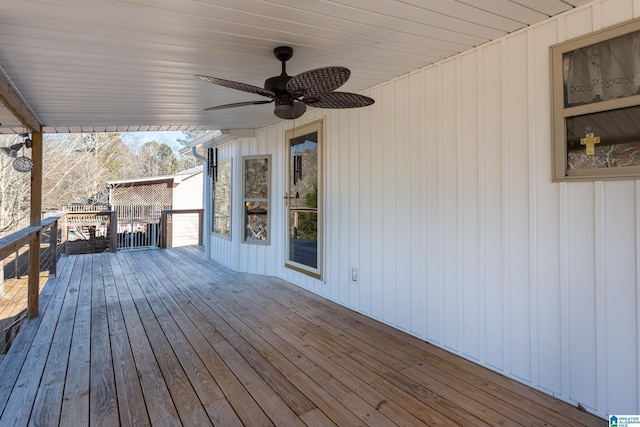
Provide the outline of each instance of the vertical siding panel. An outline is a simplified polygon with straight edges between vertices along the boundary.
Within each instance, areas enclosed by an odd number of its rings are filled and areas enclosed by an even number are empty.
[[[479,50],[476,58],[477,86],[477,124],[478,152],[477,165],[478,181],[477,185],[478,197],[478,277],[477,275],[479,297],[477,302],[479,319],[478,324],[478,361],[483,364],[486,364],[486,315],[487,317],[485,300],[486,290],[486,261],[487,259],[485,250],[486,246],[486,219],[485,215],[486,209],[485,177],[487,173],[485,167],[486,162],[485,119],[485,113],[482,100],[485,98],[485,67],[483,51]]]
[[[371,238],[371,267],[370,278],[371,300],[370,304],[373,317],[379,319],[383,318],[383,284],[382,280],[383,250],[382,234],[383,230],[383,199],[382,195],[383,177],[383,150],[386,150],[382,134],[382,105],[384,101],[381,88],[372,89],[371,96],[376,99],[376,103],[370,107],[370,114],[371,132],[370,136],[371,180],[371,227],[369,231]]]
[[[259,129],[256,136],[259,141],[264,141],[264,154],[271,154],[271,162],[269,166],[270,180],[271,184],[270,191],[270,197],[268,206],[269,212],[269,239],[270,243],[265,249],[265,269],[264,274],[273,275],[277,274],[277,267],[278,260],[276,252],[276,248],[281,248],[278,244],[277,235],[278,229],[277,224],[279,220],[278,211],[278,186],[280,181],[278,172],[280,157],[278,153],[275,135],[275,127],[271,127],[266,129]]]
[[[275,275],[281,275],[284,267],[284,229],[283,225],[284,221],[283,217],[284,207],[284,134],[281,126],[274,126],[267,129],[266,134],[269,142],[268,145],[272,151],[271,192],[270,208],[271,232],[271,257],[272,267]]]
[[[567,40],[587,33],[593,30],[594,25],[593,22],[593,6],[591,6],[572,13],[560,19],[564,21],[564,34],[560,33],[561,41]]]
[[[326,206],[328,195],[326,174],[328,173],[326,159],[327,157],[325,153],[327,133],[326,129],[328,120],[324,115],[324,110],[315,109],[303,116],[305,123],[319,120],[323,120],[323,126],[325,138],[324,146],[320,146],[320,166],[321,170],[320,175],[322,180],[323,188],[320,196],[322,201],[323,219],[321,223],[322,227],[322,246],[321,250],[322,264],[322,281],[306,275],[301,276],[307,281],[308,285],[307,289],[311,290],[328,298],[331,291],[331,286],[326,286],[328,283],[326,277],[327,272],[330,271],[331,266],[328,266],[326,241],[328,234],[328,223],[326,217]],[[304,124],[298,123],[297,126]]]
[[[425,327],[427,339],[435,343],[442,344],[442,338],[441,327],[442,323],[441,284],[441,268],[442,262],[441,239],[440,188],[441,156],[439,104],[433,100],[439,100],[440,74],[440,66],[435,66],[426,70],[424,74],[424,98],[431,101],[425,103],[424,120],[425,149],[424,153],[425,173],[425,183],[423,194],[425,201],[426,230],[426,280],[427,284],[425,305],[426,309]]]
[[[609,393],[603,404],[610,400],[612,405],[607,405],[611,413],[620,413],[629,409],[637,408],[638,396],[638,383],[633,387],[620,387],[621,384],[628,384],[638,378],[637,364],[638,359],[637,346],[638,338],[636,297],[637,293],[636,270],[636,233],[635,190],[633,181],[604,182],[604,205],[603,232],[604,281],[603,285],[604,297],[603,311],[606,315],[604,322],[604,335],[598,339],[598,348],[605,349],[604,358],[606,364],[605,385]]]
[[[594,249],[595,245],[594,186],[590,183],[574,183],[568,187],[568,281],[568,330],[570,382],[569,398],[589,407],[596,407],[596,374],[597,370],[596,359],[596,331],[595,258]]]
[[[410,184],[411,146],[409,134],[409,114],[408,101],[410,96],[409,89],[409,82],[407,78],[395,80],[394,89],[395,97],[394,120],[395,138],[403,143],[395,150],[395,161],[393,165],[395,177],[395,210],[393,220],[395,224],[395,243],[396,249],[392,260],[396,266],[396,276],[392,282],[384,285],[396,287],[396,326],[404,330],[409,330],[411,321],[411,252],[410,213],[411,203]]]
[[[604,181],[597,181],[593,183],[594,199],[594,266],[595,310],[593,314],[595,326],[596,368],[594,388],[596,389],[596,403],[593,408],[606,407],[606,396],[597,391],[598,384],[605,384],[607,380],[607,362],[606,358],[608,354],[607,341],[605,334],[607,324],[608,316],[606,312],[607,296],[606,282],[607,266],[607,258],[605,249],[606,239],[606,207]]]
[[[527,33],[522,33],[507,39],[508,73],[507,79],[509,104],[507,116],[508,174],[508,226],[509,274],[507,284],[509,291],[509,318],[510,372],[527,381],[531,381],[531,331],[529,253],[529,210],[528,129],[528,108]]]
[[[635,231],[635,248],[636,284],[640,283],[640,181],[637,180],[634,182],[635,186],[635,217],[634,221]],[[636,298],[635,302],[636,318],[636,340],[635,344],[636,358],[636,377],[635,381],[637,398],[636,403],[636,413],[640,412],[640,293],[636,288]]]
[[[356,286],[359,291],[359,298],[360,312],[371,316],[371,285],[373,264],[371,260],[372,247],[372,211],[378,207],[372,204],[373,190],[372,162],[371,121],[369,108],[358,109],[359,119],[358,137],[360,141],[360,150],[358,154],[361,160],[359,171],[359,210],[359,239],[358,243],[359,271],[359,280]]]
[[[503,330],[503,343],[502,343],[504,367],[505,372],[511,374],[510,364],[511,350],[510,340],[511,334],[510,313],[511,309],[510,286],[510,239],[509,228],[510,222],[509,211],[510,205],[509,192],[510,169],[509,165],[510,159],[510,146],[508,142],[509,128],[509,91],[508,78],[509,74],[507,41],[503,38],[500,42],[501,52],[501,74],[503,77],[501,95],[501,143],[502,149],[501,164],[503,176],[502,185],[502,243],[503,247],[502,258],[502,314],[504,322],[502,326]]]
[[[494,43],[483,49],[483,98],[480,103],[483,114],[483,124],[484,164],[483,191],[485,199],[483,216],[485,220],[483,241],[484,245],[483,251],[485,259],[485,294],[483,299],[486,316],[484,320],[485,336],[485,360],[488,365],[500,370],[504,370],[504,343],[505,327],[503,307],[503,203],[502,195],[503,177],[502,168],[497,166],[503,164],[502,141],[502,122],[501,118],[502,106],[502,72],[501,43]]]
[[[424,94],[424,77],[422,71],[409,76],[409,105],[408,117],[409,133],[408,140],[410,149],[408,163],[410,171],[409,182],[409,247],[409,255],[411,259],[411,269],[409,278],[410,288],[408,307],[410,307],[410,332],[416,336],[425,337],[424,329],[426,284],[425,269],[425,249],[426,241],[424,224],[426,220],[423,195],[425,170],[426,166],[424,160],[424,125],[425,121],[423,115],[425,99]]]
[[[551,23],[534,29],[532,33],[534,40],[534,64],[535,120],[529,125],[534,127],[534,138],[530,140],[530,154],[535,161],[535,198],[532,221],[536,223],[534,236],[535,240],[535,263],[532,267],[536,270],[535,284],[537,291],[532,303],[537,315],[537,333],[533,336],[536,346],[533,356],[537,358],[536,370],[538,378],[536,384],[555,393],[561,393],[561,327],[561,316],[560,253],[559,185],[551,182],[551,144],[549,139],[551,134],[549,115],[550,96],[549,51],[548,46],[555,44],[557,40],[556,24]]]
[[[329,111],[325,123],[325,137],[323,150],[324,156],[324,180],[326,184],[324,189],[325,213],[324,226],[325,264],[323,268],[325,275],[325,280],[329,287],[330,299],[337,301],[341,298],[340,291],[341,285],[340,274],[340,210],[342,202],[340,184],[340,155],[341,149],[339,116],[334,111]]]
[[[396,173],[395,168],[396,150],[394,146],[388,143],[396,138],[396,130],[394,120],[395,95],[393,82],[382,86],[382,131],[383,151],[382,174],[383,178],[382,187],[382,205],[383,217],[382,236],[383,256],[382,275],[383,297],[383,321],[392,324],[396,322],[396,276],[397,272],[396,265],[396,219],[395,215],[396,209]]]
[[[337,182],[334,182],[333,189],[338,194],[339,200],[339,216],[333,218],[334,229],[340,230],[337,235],[332,233],[332,238],[336,239],[339,247],[339,262],[335,266],[337,269],[337,284],[339,287],[339,297],[338,301],[345,306],[350,306],[349,297],[349,259],[350,255],[349,240],[352,219],[350,209],[351,205],[350,203],[351,197],[350,168],[355,164],[353,159],[350,156],[350,146],[354,142],[350,140],[350,132],[349,111],[332,111],[331,115],[335,122],[338,123],[339,139],[333,141],[334,146],[331,148],[338,153],[338,157],[333,156],[333,160],[339,163],[339,173]],[[332,275],[335,279],[336,274]]]
[[[536,214],[537,198],[537,169],[536,146],[537,137],[536,82],[535,76],[536,54],[535,45],[536,41],[534,31],[528,30],[527,35],[527,48],[526,52],[527,58],[528,81],[527,90],[528,113],[527,122],[527,138],[528,180],[528,213],[529,225],[528,229],[529,239],[529,246],[528,250],[529,256],[528,264],[529,274],[529,309],[531,314],[529,319],[530,333],[530,379],[533,385],[539,385],[538,366],[538,347],[537,343],[538,331],[538,309],[537,305],[538,295],[537,277],[538,273],[537,254],[537,229],[538,223]]]
[[[630,16],[633,16],[633,4],[628,0],[609,0],[602,4],[602,26],[605,27],[628,20]]]
[[[462,350],[464,354],[476,360],[480,358],[480,330],[481,322],[479,310],[480,293],[478,277],[479,273],[479,242],[478,217],[479,207],[478,184],[478,76],[477,51],[462,56],[460,65],[461,75],[461,82],[460,97],[464,96],[464,101],[460,100],[461,134],[461,161],[462,227],[461,231],[462,249],[462,310],[462,330],[463,345]]]
[[[443,216],[442,221],[443,225],[442,229],[445,237],[443,241],[443,264],[444,305],[443,318],[445,323],[444,338],[444,345],[456,351],[460,351],[459,344],[459,297],[460,287],[458,242],[458,217],[459,213],[458,198],[459,189],[457,140],[458,136],[457,115],[458,108],[457,101],[457,63],[454,59],[442,64],[442,82],[441,86],[442,94],[442,138],[443,150],[442,157],[443,163],[442,202]]]
[[[360,221],[361,213],[360,178],[361,153],[359,133],[360,129],[359,122],[359,111],[354,109],[347,112],[349,123],[348,144],[350,161],[348,170],[349,176],[349,216],[350,220],[346,236],[348,239],[348,256],[344,280],[348,289],[349,294],[348,298],[350,307],[356,310],[360,310],[360,295],[358,283],[352,283],[350,279],[351,275],[351,267],[359,268],[360,262],[359,258],[360,254]]]
[[[444,80],[443,73],[444,64],[440,63],[437,68],[437,106],[436,110],[437,114],[437,148],[438,160],[437,169],[438,173],[437,178],[438,198],[436,204],[438,212],[438,224],[437,228],[438,236],[438,276],[434,286],[437,286],[439,301],[438,311],[439,315],[438,319],[439,335],[441,338],[441,345],[446,347],[446,303],[445,264],[446,254],[444,253],[446,232],[444,228],[445,220],[445,209],[444,198],[445,190],[444,186],[445,164],[444,149],[445,151],[444,136],[445,133],[443,100],[445,95],[442,89]]]

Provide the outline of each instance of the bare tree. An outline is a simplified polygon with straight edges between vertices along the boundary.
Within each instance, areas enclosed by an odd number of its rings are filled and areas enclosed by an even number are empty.
[[[132,155],[129,149],[122,141],[119,133],[92,133],[83,134],[53,135],[45,139],[43,182],[43,204],[50,206],[60,206],[76,201],[86,202],[105,190],[106,181],[120,177],[120,173]]]

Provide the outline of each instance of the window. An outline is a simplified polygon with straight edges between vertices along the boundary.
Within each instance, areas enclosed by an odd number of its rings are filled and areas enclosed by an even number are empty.
[[[318,279],[322,278],[323,219],[322,200],[322,158],[323,136],[323,122],[319,120],[287,131],[285,136],[287,159],[286,192],[285,197],[287,226],[286,227],[286,261],[285,265],[289,268],[299,271]]]
[[[212,228],[213,232],[227,238],[231,238],[231,176],[231,160],[217,164],[212,176],[213,182],[213,221]]]
[[[640,18],[632,21],[556,45],[551,48],[554,175],[555,181],[634,178],[640,177]]]
[[[244,196],[244,242],[268,244],[270,240],[269,221],[270,172],[271,156],[249,156],[243,158]]]

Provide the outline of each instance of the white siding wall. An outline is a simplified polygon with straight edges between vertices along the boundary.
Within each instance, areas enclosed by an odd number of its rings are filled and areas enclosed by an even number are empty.
[[[203,203],[202,197],[203,187],[202,173],[198,173],[183,180],[176,185],[173,190],[173,209],[202,209]],[[178,214],[173,216],[172,245],[174,247],[198,244],[198,235],[199,227],[197,214]]]
[[[295,126],[325,115],[325,283],[283,268],[284,131],[292,122],[258,130],[255,139],[229,143],[224,154],[238,158],[234,166],[234,242],[212,238],[213,257],[238,270],[279,276],[287,280],[565,400],[577,403],[600,415],[639,413],[639,360],[640,181],[615,181],[584,183],[551,183],[549,45],[639,16],[640,0],[613,0],[594,3],[375,88],[366,93],[377,101],[371,108],[346,111],[315,110],[295,122]],[[239,191],[241,155],[273,154],[271,246],[240,245],[241,204]],[[350,283],[350,268],[359,268],[359,283]]]

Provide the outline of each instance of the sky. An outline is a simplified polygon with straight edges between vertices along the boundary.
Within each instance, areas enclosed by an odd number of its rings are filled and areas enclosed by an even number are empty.
[[[135,144],[136,146],[140,146],[147,142],[155,141],[156,142],[169,145],[176,153],[182,146],[176,139],[183,139],[185,135],[180,131],[153,131],[151,132],[122,132],[121,134],[124,141]]]

